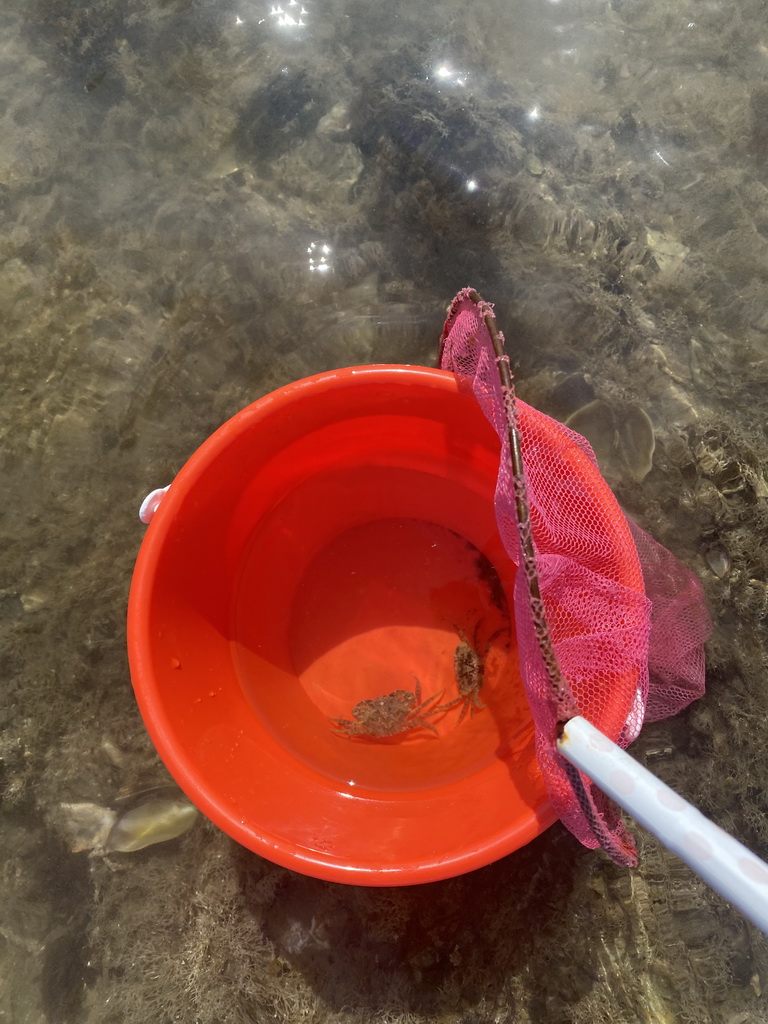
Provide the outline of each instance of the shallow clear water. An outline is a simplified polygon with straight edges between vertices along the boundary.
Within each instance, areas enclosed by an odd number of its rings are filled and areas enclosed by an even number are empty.
[[[615,1022],[742,1022],[768,1019],[766,941],[651,838],[640,834],[641,867],[623,872],[556,826],[524,850],[468,877],[413,889],[363,890],[302,878],[245,852],[204,821],[180,838],[129,855],[72,853],[60,805],[85,802],[108,808],[168,781],[135,708],[125,656],[125,608],[132,567],[143,534],[135,512],[147,491],[170,482],[194,449],[226,418],[278,385],[333,367],[378,361],[433,364],[445,306],[468,283],[497,305],[523,398],[563,420],[577,416],[625,510],[702,576],[715,620],[706,697],[680,718],[646,727],[634,749],[649,767],[766,858],[766,620],[768,613],[768,398],[768,21],[761,1],[625,0],[413,5],[334,0],[274,5],[243,0],[7,0],[0,11],[0,290],[2,529],[0,580],[0,865],[0,1010],[12,1024],[286,1021]]]

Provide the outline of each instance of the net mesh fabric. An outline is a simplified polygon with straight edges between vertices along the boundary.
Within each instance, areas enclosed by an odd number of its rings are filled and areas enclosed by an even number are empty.
[[[649,657],[650,684],[645,713],[645,721],[656,721],[675,714],[703,694],[705,673],[704,644],[711,632],[711,624],[702,587],[698,579],[668,551],[634,523],[628,520],[641,562],[646,592],[651,604],[651,627]]]
[[[509,438],[510,421],[519,432],[539,586],[545,614],[538,619],[550,635],[556,659],[580,713],[622,747],[636,738],[645,717],[656,719],[676,713],[704,692],[703,643],[711,626],[699,580],[665,549],[625,517],[601,477],[591,448],[584,438],[522,402],[502,386],[493,343],[484,319],[493,309],[468,288],[461,291],[451,304],[441,342],[440,366],[471,379],[474,395],[499,436],[502,454],[494,501],[498,528],[507,553],[520,568],[523,560]],[[517,571],[514,598],[520,667],[535,725],[537,757],[555,811],[566,826],[587,847],[603,846],[618,864],[636,864],[634,841],[624,827],[618,807],[556,752],[557,724],[563,720],[562,702],[555,697],[535,627],[536,613],[525,572]]]

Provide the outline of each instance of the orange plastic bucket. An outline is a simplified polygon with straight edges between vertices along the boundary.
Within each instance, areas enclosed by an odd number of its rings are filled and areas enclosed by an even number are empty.
[[[512,602],[515,568],[500,543],[493,510],[500,444],[465,382],[446,371],[404,366],[366,366],[319,374],[273,392],[237,414],[202,445],[177,476],[149,526],[137,560],[129,601],[128,638],[132,681],[146,726],[167,767],[193,802],[232,838],[268,859],[318,878],[367,885],[411,884],[449,877],[484,865],[528,843],[555,820],[535,756],[533,727],[518,669]],[[423,716],[459,696],[454,663],[460,632],[486,661],[478,701]],[[363,702],[408,693],[402,730],[389,734],[370,720]],[[588,459],[576,458],[566,471],[595,476],[588,489],[609,491]],[[623,516],[613,501],[616,558],[624,558]]]

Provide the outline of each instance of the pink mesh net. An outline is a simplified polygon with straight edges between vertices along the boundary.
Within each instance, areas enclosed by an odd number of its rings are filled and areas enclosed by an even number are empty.
[[[586,847],[602,846],[618,864],[633,865],[637,861],[634,841],[623,825],[619,809],[585,776],[556,753],[558,729],[574,714],[581,714],[624,748],[637,736],[645,718],[655,720],[678,712],[704,693],[704,642],[712,629],[701,585],[689,569],[624,516],[600,474],[590,446],[584,438],[515,398],[509,366],[491,306],[470,289],[463,289],[450,306],[441,341],[440,367],[471,378],[475,397],[500,438],[501,456],[495,498],[496,518],[504,547],[517,566],[514,600],[520,666],[534,720],[538,759],[556,814]]]

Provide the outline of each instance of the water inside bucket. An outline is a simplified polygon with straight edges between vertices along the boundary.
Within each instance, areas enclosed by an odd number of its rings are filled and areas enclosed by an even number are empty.
[[[501,573],[485,551],[459,532],[431,519],[400,516],[368,517],[399,504],[392,496],[406,494],[416,508],[430,506],[435,518],[452,519],[446,510],[446,482],[427,473],[388,467],[360,467],[313,477],[259,523],[244,558],[233,610],[234,655],[237,675],[251,706],[281,745],[300,761],[351,789],[403,791],[435,788],[479,771],[495,759],[511,757],[518,738],[530,742],[531,721],[517,667],[517,649],[509,601],[515,572],[490,528],[486,531],[484,506],[470,490],[459,494],[451,483],[450,508],[464,504],[474,512],[467,521],[480,529],[484,547],[501,566]],[[345,528],[312,553],[297,540],[306,537],[307,523],[329,494],[353,488],[356,509],[363,520]],[[454,653],[464,643],[484,662],[473,699],[445,707],[460,696]],[[279,572],[280,586],[265,595],[263,578],[274,579]],[[363,704],[385,698],[385,706]]]

